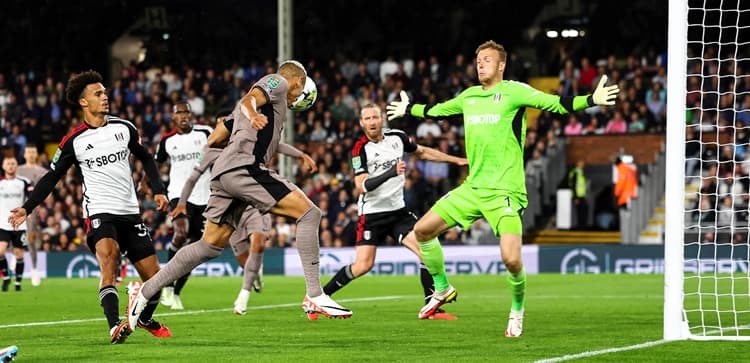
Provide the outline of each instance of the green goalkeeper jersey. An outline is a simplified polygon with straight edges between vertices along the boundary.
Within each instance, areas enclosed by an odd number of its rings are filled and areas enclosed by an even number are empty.
[[[524,166],[524,149],[526,133],[526,106],[563,114],[588,107],[587,96],[561,97],[541,92],[525,83],[514,81],[502,81],[488,90],[483,90],[482,86],[474,86],[465,90],[455,98],[431,107],[416,104],[411,107],[410,114],[417,117],[442,117],[463,114],[465,131],[465,141],[467,157],[469,164],[469,174],[465,182],[473,188],[495,189],[526,194]]]

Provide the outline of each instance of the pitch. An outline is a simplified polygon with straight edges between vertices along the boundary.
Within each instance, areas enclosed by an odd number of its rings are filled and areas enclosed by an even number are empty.
[[[99,307],[91,302],[91,289],[97,282],[89,279],[46,279],[41,287],[0,294],[3,310],[0,320],[0,346],[18,345],[18,362],[98,362],[102,361],[143,362],[203,361],[218,362],[280,362],[313,361],[340,362],[442,361],[557,362],[575,358],[579,361],[695,362],[744,360],[748,348],[744,342],[661,342],[663,275],[531,275],[529,279],[524,336],[518,340],[503,337],[510,301],[509,292],[502,277],[485,275],[450,277],[460,293],[458,303],[446,305],[447,310],[459,316],[457,321],[418,320],[416,315],[423,303],[418,279],[413,276],[364,276],[336,296],[355,312],[351,319],[309,321],[299,306],[304,294],[304,280],[294,277],[266,276],[264,293],[251,295],[247,316],[232,315],[232,306],[241,278],[193,278],[184,293],[185,311],[176,313],[161,305],[155,315],[173,331],[173,338],[159,340],[139,329],[122,345],[112,346]],[[121,311],[125,309],[125,288],[119,286]]]

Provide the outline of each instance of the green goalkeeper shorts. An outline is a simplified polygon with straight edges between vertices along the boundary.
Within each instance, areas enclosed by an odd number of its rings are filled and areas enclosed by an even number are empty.
[[[506,233],[511,234],[522,235],[522,215],[528,204],[526,194],[492,189],[483,189],[473,188],[464,183],[448,193],[440,199],[436,203],[430,210],[439,215],[449,226],[460,225],[464,230],[468,230],[477,219],[484,217],[490,225],[496,237]]]

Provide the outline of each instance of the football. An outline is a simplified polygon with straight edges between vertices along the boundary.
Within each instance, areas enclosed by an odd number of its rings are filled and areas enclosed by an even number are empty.
[[[307,76],[304,88],[302,92],[294,102],[288,107],[293,111],[299,112],[301,111],[305,111],[312,107],[315,102],[317,98],[317,88],[315,82],[309,77]]]

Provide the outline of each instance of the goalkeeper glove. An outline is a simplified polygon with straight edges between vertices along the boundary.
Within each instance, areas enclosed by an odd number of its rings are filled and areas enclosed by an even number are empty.
[[[387,113],[386,111],[388,121],[391,121],[397,118],[403,117],[405,115],[407,108],[409,104],[409,98],[406,92],[402,90],[400,93],[401,101],[393,101],[386,106]]]
[[[588,102],[590,106],[596,105],[605,106],[610,106],[615,104],[615,100],[619,91],[619,86],[616,84],[609,86],[605,86],[608,79],[607,75],[602,75],[598,84],[590,98]]]

